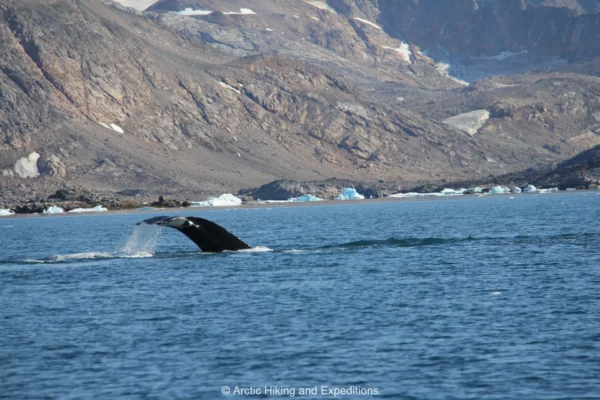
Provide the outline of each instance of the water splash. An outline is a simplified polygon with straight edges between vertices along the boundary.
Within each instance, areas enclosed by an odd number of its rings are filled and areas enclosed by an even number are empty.
[[[125,238],[116,246],[114,254],[117,256],[126,257],[148,257],[153,255],[155,250],[156,245],[160,236],[160,226],[143,223],[135,226],[131,234]]]

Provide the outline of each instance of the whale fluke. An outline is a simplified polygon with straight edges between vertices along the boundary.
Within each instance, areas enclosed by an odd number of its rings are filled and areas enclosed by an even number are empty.
[[[138,225],[142,223],[170,227],[179,230],[195,243],[203,252],[218,253],[227,250],[234,251],[252,248],[249,245],[228,231],[224,228],[213,222],[205,219],[196,217],[164,216],[160,216],[141,221]]]

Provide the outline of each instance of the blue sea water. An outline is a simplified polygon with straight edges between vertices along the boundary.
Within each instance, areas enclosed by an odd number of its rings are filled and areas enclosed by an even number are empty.
[[[0,399],[193,399],[250,398],[333,398],[334,393],[348,392],[335,398],[446,399],[600,399],[600,195],[584,193],[568,195],[506,196],[429,201],[227,210],[187,211],[182,214],[214,220],[257,248],[253,251],[202,255],[187,237],[164,227],[156,241],[152,228],[134,228],[136,222],[158,214],[124,214],[0,219]]]

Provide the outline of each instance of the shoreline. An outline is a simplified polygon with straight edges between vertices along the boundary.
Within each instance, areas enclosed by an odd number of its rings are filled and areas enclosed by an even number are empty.
[[[161,212],[176,212],[223,211],[253,209],[265,209],[295,207],[308,207],[325,206],[348,205],[361,205],[395,203],[403,203],[478,199],[482,200],[504,198],[508,200],[511,196],[515,199],[521,197],[589,194],[600,194],[600,190],[596,189],[584,189],[575,191],[562,191],[550,193],[509,193],[489,195],[489,194],[480,196],[475,194],[463,195],[433,196],[412,197],[404,198],[392,198],[388,197],[357,200],[329,200],[306,202],[248,203],[244,203],[238,206],[187,207],[173,207],[155,208],[151,210],[126,209],[112,210],[102,212],[58,213],[51,214],[35,213],[17,213],[10,215],[0,216],[0,221],[22,218],[26,218],[80,216],[90,216],[136,214],[153,214]]]

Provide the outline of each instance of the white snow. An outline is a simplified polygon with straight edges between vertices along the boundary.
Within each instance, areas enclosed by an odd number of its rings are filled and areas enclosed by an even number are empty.
[[[294,15],[295,18],[301,18],[297,15]]]
[[[527,193],[531,193],[536,192],[539,190],[533,185],[528,185],[523,191]]]
[[[31,178],[39,176],[39,172],[37,166],[37,162],[40,156],[37,152],[31,152],[28,157],[22,157],[16,162],[14,166],[14,170],[17,175],[22,178]]]
[[[411,59],[412,53],[410,49],[408,44],[404,42],[402,42],[399,48],[394,48],[387,46],[382,46],[382,48],[395,51],[399,53],[404,60],[410,64],[411,63]]]
[[[327,4],[326,1],[320,0],[303,0],[307,3],[320,9],[328,11],[334,14],[337,14],[336,10]]]
[[[213,11],[207,10],[195,10],[191,8],[187,8],[181,11],[169,11],[169,13],[177,14],[187,16],[201,16],[208,15],[213,13]]]
[[[379,26],[367,20],[361,18],[355,17],[354,20],[367,24],[377,29],[381,30],[383,29]]]
[[[274,30],[270,28],[266,28],[265,30],[269,32],[272,32]]]
[[[241,158],[241,154],[239,152],[237,153],[235,154],[240,158]]]
[[[5,216],[14,215],[14,212],[9,209],[0,209],[0,216]]]
[[[144,11],[151,6],[157,2],[159,0],[113,0],[115,1],[126,7],[128,7],[133,8],[139,11]]]
[[[246,8],[241,8],[239,12],[230,11],[228,12],[223,12],[223,14],[228,15],[256,15],[256,14],[253,10]]]
[[[108,211],[108,209],[100,205],[99,205],[92,208],[78,208],[68,211],[70,213],[76,213],[95,212],[104,212]]]
[[[338,200],[360,200],[365,199],[364,195],[359,194],[354,188],[345,188],[341,194],[335,199]]]
[[[237,93],[237,94],[241,94],[241,91],[230,85],[226,83],[221,81],[220,83],[219,81],[219,85],[223,87],[231,90]]]
[[[488,110],[482,109],[460,114],[446,119],[443,121],[444,123],[466,132],[471,135],[474,135],[486,122],[489,118],[490,114]]]
[[[114,124],[111,123],[110,126],[113,130],[119,133],[123,134],[124,132],[124,130],[120,127],[118,125]]]
[[[450,65],[446,63],[436,63],[436,68],[439,73],[444,76],[454,81],[455,82],[465,86],[469,86],[469,83],[463,80],[461,80],[449,74]]]
[[[321,21],[316,17],[312,16],[311,19],[318,21]]]
[[[112,129],[111,130],[113,129],[108,125],[104,123],[100,122],[98,122],[99,124],[108,129]]]
[[[65,212],[63,208],[55,206],[51,206],[42,212],[45,214],[58,214],[63,213]]]
[[[217,198],[213,197],[209,197],[206,201],[196,202],[192,202],[192,207],[198,207],[221,206],[238,206],[242,204],[242,200],[229,193],[223,194]]]

